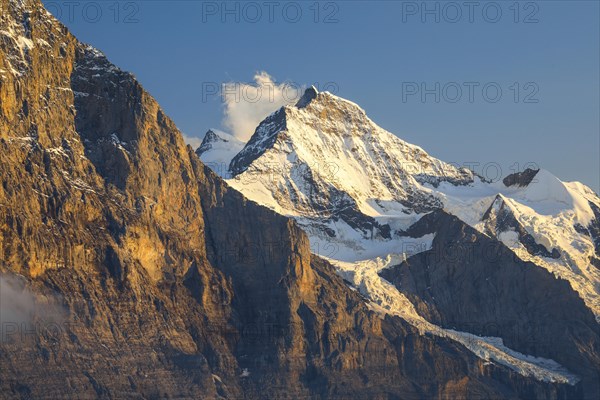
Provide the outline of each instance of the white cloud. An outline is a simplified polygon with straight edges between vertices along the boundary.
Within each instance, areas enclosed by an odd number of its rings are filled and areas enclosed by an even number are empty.
[[[9,324],[20,327],[24,324],[31,323],[36,319],[42,319],[46,322],[60,320],[64,318],[66,311],[62,306],[58,305],[57,299],[52,296],[45,296],[39,295],[32,291],[26,284],[25,278],[16,275],[0,274],[0,325],[5,325]]]
[[[258,124],[270,114],[285,105],[296,103],[303,93],[303,88],[291,82],[276,83],[266,71],[256,72],[253,83],[228,82],[222,86],[222,95],[224,106],[224,116],[223,123],[224,127],[240,140],[245,141],[249,140]]]

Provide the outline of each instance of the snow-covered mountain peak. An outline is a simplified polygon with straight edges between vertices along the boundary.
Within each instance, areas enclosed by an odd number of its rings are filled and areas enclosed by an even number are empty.
[[[294,152],[306,161],[318,161],[311,158],[337,163],[342,160],[354,159],[360,164],[368,163],[357,168],[360,175],[370,175],[369,168],[377,169],[373,162],[373,158],[379,158],[380,167],[386,168],[385,164],[393,164],[393,168],[402,170],[402,177],[412,177],[421,183],[428,183],[436,186],[439,182],[447,180],[460,184],[474,180],[471,171],[456,168],[430,156],[420,147],[407,143],[376,125],[357,104],[327,92],[318,92],[315,87],[307,89],[298,103],[294,106],[285,106],[269,116],[258,126],[254,134],[244,149],[232,160],[231,172],[234,177],[245,171],[252,162],[271,149],[290,153]],[[385,162],[388,158],[393,159],[396,163]],[[370,173],[375,176],[380,174]]]
[[[589,203],[597,203],[599,199],[597,195],[586,186],[578,182],[568,183],[564,182],[545,169],[533,170],[528,169],[523,172],[510,175],[503,180],[506,189],[500,189],[500,193],[527,207],[541,215],[552,215],[556,216],[562,213],[572,213],[578,222],[587,224],[594,216]]]
[[[201,144],[196,151],[196,153],[202,161],[206,164],[218,174],[223,177],[227,178],[229,177],[227,172],[232,158],[244,147],[245,143],[232,135],[215,129],[211,129],[207,131]]]
[[[314,88],[308,88],[298,105],[282,107],[262,121],[245,147],[233,158],[229,170],[233,178],[228,183],[241,191],[250,199],[270,207],[283,214],[305,219],[301,222],[309,231],[313,226],[315,235],[325,239],[333,237],[348,244],[360,253],[359,248],[368,249],[367,244],[357,244],[364,239],[390,240],[396,230],[407,229],[407,224],[415,221],[415,215],[441,208],[443,203],[431,193],[442,182],[447,182],[450,186],[471,184],[476,178],[471,171],[460,169],[432,157],[419,147],[406,142],[375,124],[358,105],[327,92],[319,92]]]
[[[225,140],[221,138],[211,129],[209,129],[204,136],[202,144],[210,143],[216,141],[221,141]]]
[[[292,143],[296,148],[304,146],[302,142],[322,141],[324,135],[337,136],[360,136],[367,131],[373,134],[379,129],[367,116],[364,110],[354,103],[336,96],[328,92],[319,92],[315,87],[311,85],[296,104],[282,107],[264,119],[259,125],[245,147],[232,161],[230,168],[232,176],[238,175],[246,170],[250,164],[268,150],[274,147],[284,147]],[[310,133],[313,136],[307,136],[308,131],[301,133],[302,127],[306,123],[310,123],[313,128]],[[326,122],[335,121],[339,125],[334,129],[324,129]],[[358,127],[354,132],[348,132],[344,127]],[[287,129],[290,123],[295,127],[300,129]],[[361,131],[360,126],[368,128]],[[370,129],[374,126],[378,129]]]
[[[293,106],[286,106],[292,114],[297,110],[315,113],[319,113],[320,117],[324,118],[328,116],[342,117],[348,120],[359,122],[367,122],[374,124],[368,117],[364,109],[355,103],[333,94],[327,91],[320,92],[313,86],[307,89],[299,101]]]
[[[218,135],[214,130],[210,129],[206,133],[201,144],[196,151],[199,156],[212,149],[214,144],[221,142],[226,143],[232,140],[237,140],[232,136],[220,131]]]
[[[419,237],[406,236],[407,229],[428,213],[440,209],[457,217],[486,235],[502,242],[520,259],[533,262],[568,282],[600,320],[600,199],[592,190],[577,182],[565,183],[544,169],[530,169],[507,176],[502,182],[488,182],[470,171],[455,167],[431,156],[420,147],[410,144],[380,127],[356,104],[329,93],[309,88],[297,104],[281,108],[262,121],[249,141],[231,162],[229,184],[247,197],[280,213],[295,218],[309,235],[314,251],[333,260],[352,263],[395,255],[401,257],[411,248],[426,249],[430,247],[435,233]]]

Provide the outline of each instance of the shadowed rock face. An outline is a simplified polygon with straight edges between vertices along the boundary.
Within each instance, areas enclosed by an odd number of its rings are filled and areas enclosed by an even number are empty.
[[[522,261],[501,243],[481,233],[443,211],[438,211],[425,216],[405,232],[410,236],[418,237],[428,233],[435,233],[432,249],[411,257],[401,264],[382,271],[381,275],[409,297],[423,316],[444,327],[470,332],[478,335],[501,337],[508,347],[523,353],[553,359],[583,377],[584,396],[591,399],[596,398],[600,391],[598,378],[600,370],[600,329],[593,315],[569,284],[532,263]]]
[[[592,239],[594,243],[595,248],[595,252],[598,257],[600,257],[600,208],[591,202],[588,202],[593,212],[595,217],[590,223],[587,228],[588,234]]]
[[[589,260],[590,264],[596,268],[600,269],[600,208],[590,201],[589,204],[594,216],[594,217],[585,228],[580,224],[575,224],[574,228],[578,232],[588,236],[591,238],[594,244],[594,253],[596,254],[590,256]]]
[[[513,231],[517,233],[519,242],[525,247],[529,254],[534,255],[538,255],[544,257],[557,259],[561,257],[559,249],[553,248],[549,251],[545,246],[536,242],[535,238],[530,234],[526,230],[517,219],[512,211],[506,204],[504,199],[501,195],[497,195],[495,199],[483,216],[481,220],[485,223],[486,233],[492,237],[499,237],[502,232]]]
[[[539,171],[539,169],[535,170],[535,169],[526,168],[523,172],[519,172],[508,175],[503,180],[504,185],[508,187],[517,185],[515,186],[523,187],[528,186],[533,180]]]
[[[348,288],[325,261],[311,256],[307,237],[293,222],[245,199],[200,163],[175,126],[131,75],[113,66],[99,52],[78,42],[66,29],[46,13],[38,1],[19,2],[0,0],[2,36],[0,42],[0,265],[2,277],[20,276],[33,311],[6,321],[3,317],[0,345],[0,398],[294,398],[370,398],[374,399],[467,398],[580,398],[582,387],[544,383],[522,377],[500,366],[485,364],[457,343],[420,335],[399,318],[381,318],[367,308],[362,297]]]
[[[285,110],[283,107],[269,116],[257,127],[257,131],[262,130],[269,134],[261,136],[254,134],[246,145],[243,150],[234,157],[231,162],[229,168],[233,176],[237,175],[247,170],[251,163],[260,156],[265,147],[271,147],[277,139],[277,132],[286,128],[286,120]]]

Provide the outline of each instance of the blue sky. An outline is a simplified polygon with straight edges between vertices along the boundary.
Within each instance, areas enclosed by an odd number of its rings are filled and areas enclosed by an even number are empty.
[[[117,65],[134,73],[186,135],[202,137],[208,128],[223,128],[223,105],[220,96],[209,91],[225,82],[252,82],[256,72],[265,71],[280,83],[323,87],[359,104],[377,124],[446,161],[472,166],[478,172],[493,178],[499,166],[503,175],[537,164],[565,180],[580,180],[598,192],[600,188],[600,62],[599,1],[541,1],[535,2],[495,1],[451,2],[363,1],[319,2],[257,1],[248,6],[241,2],[158,1],[80,1],[76,3],[44,0],[46,6],[82,40],[100,49]]]

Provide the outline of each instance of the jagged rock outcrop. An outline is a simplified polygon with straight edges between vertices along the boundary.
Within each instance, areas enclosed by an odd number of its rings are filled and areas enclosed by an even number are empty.
[[[517,172],[506,176],[503,180],[504,185],[508,187],[513,186],[525,187],[529,185],[533,180],[539,171],[539,169],[534,169],[528,168],[521,172]]]
[[[0,0],[0,160],[0,290],[19,293],[29,306],[2,315],[2,339],[0,343],[0,398],[200,398],[204,399],[345,398],[580,398],[582,387],[527,379],[499,365],[488,365],[457,343],[423,335],[397,317],[382,317],[368,308],[362,296],[348,288],[327,262],[311,256],[307,237],[294,222],[250,201],[224,183],[197,159],[175,126],[133,76],[110,64],[100,52],[79,42],[35,0]]]

